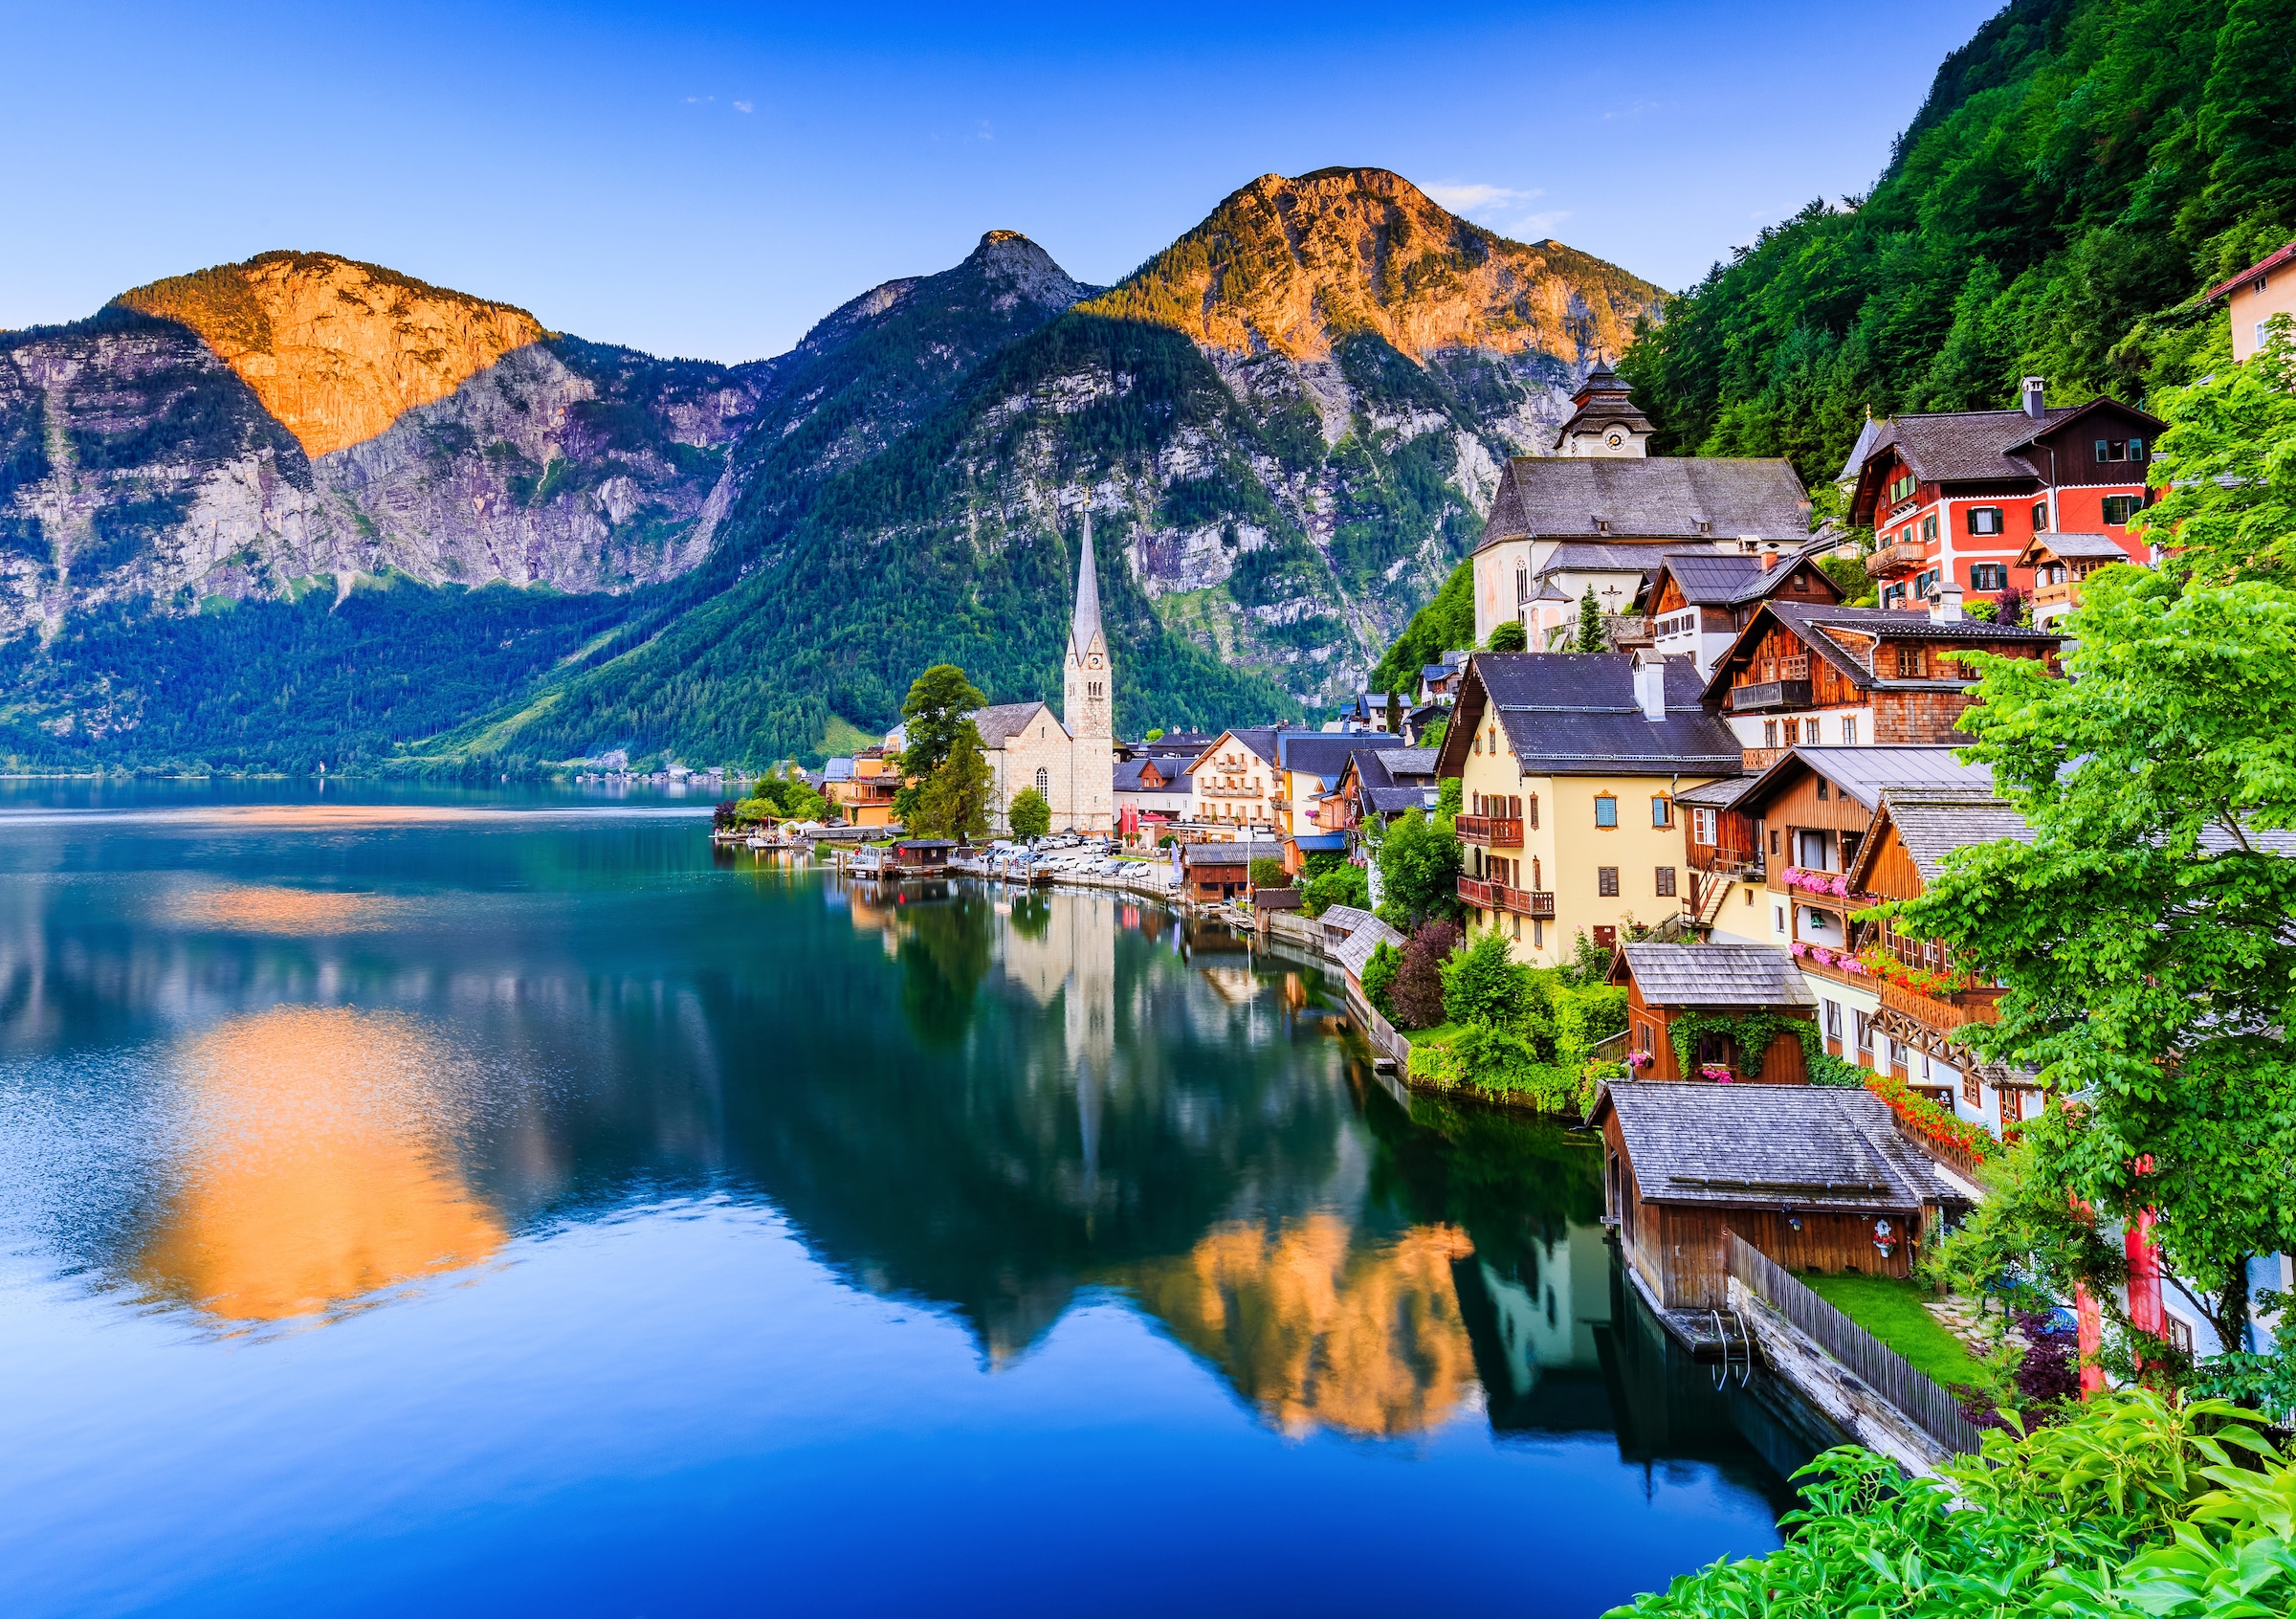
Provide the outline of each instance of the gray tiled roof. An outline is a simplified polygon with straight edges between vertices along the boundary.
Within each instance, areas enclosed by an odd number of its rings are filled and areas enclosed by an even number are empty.
[[[1740,633],[1731,654],[1716,661],[1707,690],[1718,699],[1730,685],[1740,654],[1750,654],[1762,639],[1764,614],[1784,627],[1862,689],[1878,684],[1874,672],[1825,631],[1836,628],[1888,640],[1944,641],[1980,646],[1984,644],[2058,646],[2065,637],[2050,631],[1997,625],[1976,619],[1934,622],[1926,609],[1857,608],[1786,602],[1768,600]],[[1955,689],[1971,683],[1971,678],[1956,676],[1917,680],[1888,679],[1879,683]]]
[[[1732,776],[1679,790],[1673,796],[1673,802],[1678,806],[1700,808],[1730,808],[1747,789],[1752,779],[1742,776]]]
[[[1244,865],[1256,858],[1282,858],[1283,845],[1273,841],[1256,842],[1192,842],[1183,846],[1183,864],[1189,867]]]
[[[2108,561],[2130,561],[2130,554],[2120,543],[2106,535],[2043,532],[2033,535],[2020,562],[2044,548],[2060,559],[2101,559]]]
[[[1608,1085],[1597,1104],[1596,1119],[1615,1112],[1643,1198],[1657,1202],[1894,1211],[1967,1195],[1939,1173],[1925,1153],[1899,1135],[1886,1103],[1864,1088],[1790,1085],[1626,1082]]]
[[[1049,707],[1041,700],[990,706],[974,711],[970,716],[981,735],[983,746],[989,749],[1001,748],[1031,722],[1041,710],[1049,717]]]
[[[1478,654],[1473,665],[1526,775],[1614,774],[1736,774],[1742,767],[1742,748],[1728,724],[1700,706],[1703,684],[1689,657],[1667,658],[1665,678],[1666,719],[1645,719],[1634,696],[1631,654]]]
[[[1403,749],[1402,738],[1383,733],[1333,734],[1285,731],[1277,737],[1277,749],[1283,767],[1291,771],[1310,773],[1334,782],[1344,769],[1351,754]]]
[[[1867,446],[1867,457],[1894,447],[1922,480],[1943,482],[2031,479],[2040,477],[2036,468],[2022,456],[2010,454],[2012,449],[2028,443],[2036,434],[2076,413],[2078,407],[2052,407],[2037,421],[2021,410],[1901,415],[1883,425]]]
[[[1929,787],[1990,801],[1994,793],[1989,766],[1958,763],[1951,746],[1881,745],[1844,746],[1798,746],[1778,759],[1738,795],[1751,812],[1805,769],[1815,771],[1869,810],[1878,808],[1886,791],[1893,787]]]
[[[1653,574],[1663,560],[1688,554],[1722,557],[1709,546],[1692,546],[1671,542],[1634,543],[1569,540],[1556,544],[1539,570],[1541,579],[1562,572],[1633,571]]]
[[[1349,973],[1358,979],[1377,946],[1384,943],[1401,949],[1406,942],[1397,930],[1375,917],[1367,917],[1331,952]],[[1327,924],[1332,912],[1326,912]]]
[[[1743,943],[1641,943],[1623,945],[1623,957],[1646,1005],[1664,1007],[1786,1008],[1815,1006],[1815,997],[1788,950],[1778,946]]]
[[[1593,539],[1606,532],[1596,525],[1600,519],[1612,536],[1711,541],[1750,534],[1799,542],[1807,536],[1809,504],[1801,484],[1787,460],[1709,457],[1513,457],[1503,474],[1478,549],[1509,537]]]
[[[1900,840],[1926,885],[1936,881],[1945,856],[1960,847],[2008,840],[2030,843],[2035,834],[2017,810],[1986,790],[1975,793],[1967,788],[1911,786],[1886,787],[1882,798]]]

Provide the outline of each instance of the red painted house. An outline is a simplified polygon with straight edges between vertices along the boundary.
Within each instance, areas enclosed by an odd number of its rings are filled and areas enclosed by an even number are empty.
[[[1852,521],[1876,529],[1876,549],[1867,562],[1886,608],[1919,604],[1945,583],[1958,584],[1971,598],[1994,598],[2010,586],[2028,597],[2034,587],[2032,568],[2019,564],[2035,534],[2104,535],[2122,546],[2131,562],[2150,562],[2149,549],[2129,538],[2128,521],[2149,501],[2147,477],[2152,448],[2164,422],[2106,397],[2073,408],[2045,406],[2042,378],[2026,378],[2020,410],[1904,415],[1878,423],[1862,439],[1851,505]]]

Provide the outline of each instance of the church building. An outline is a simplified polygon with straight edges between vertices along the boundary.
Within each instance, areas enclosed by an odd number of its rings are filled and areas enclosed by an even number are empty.
[[[1100,618],[1094,557],[1088,512],[1084,521],[1071,628],[1064,660],[1064,721],[1043,700],[988,706],[971,715],[981,734],[991,775],[988,816],[995,834],[1009,834],[1009,803],[1020,791],[1034,787],[1049,804],[1052,830],[1093,833],[1114,832],[1113,660]]]

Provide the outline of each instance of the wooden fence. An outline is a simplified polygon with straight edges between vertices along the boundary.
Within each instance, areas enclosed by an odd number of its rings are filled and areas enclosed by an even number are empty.
[[[1726,1230],[1722,1238],[1725,1264],[1731,1274],[1753,1294],[1775,1307],[1795,1326],[1860,1378],[1951,1453],[1971,1454],[1980,1450],[1979,1432],[1963,1415],[1958,1400],[1748,1242]]]

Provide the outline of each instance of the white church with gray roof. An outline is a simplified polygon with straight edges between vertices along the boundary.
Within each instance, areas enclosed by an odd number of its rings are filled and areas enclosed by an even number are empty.
[[[991,775],[988,816],[995,834],[1009,833],[1009,804],[1019,792],[1034,787],[1049,804],[1052,830],[1100,833],[1114,831],[1113,659],[1101,620],[1089,513],[1083,528],[1071,632],[1064,659],[1064,713],[1057,716],[1044,700],[988,706],[971,715],[981,735]]]

